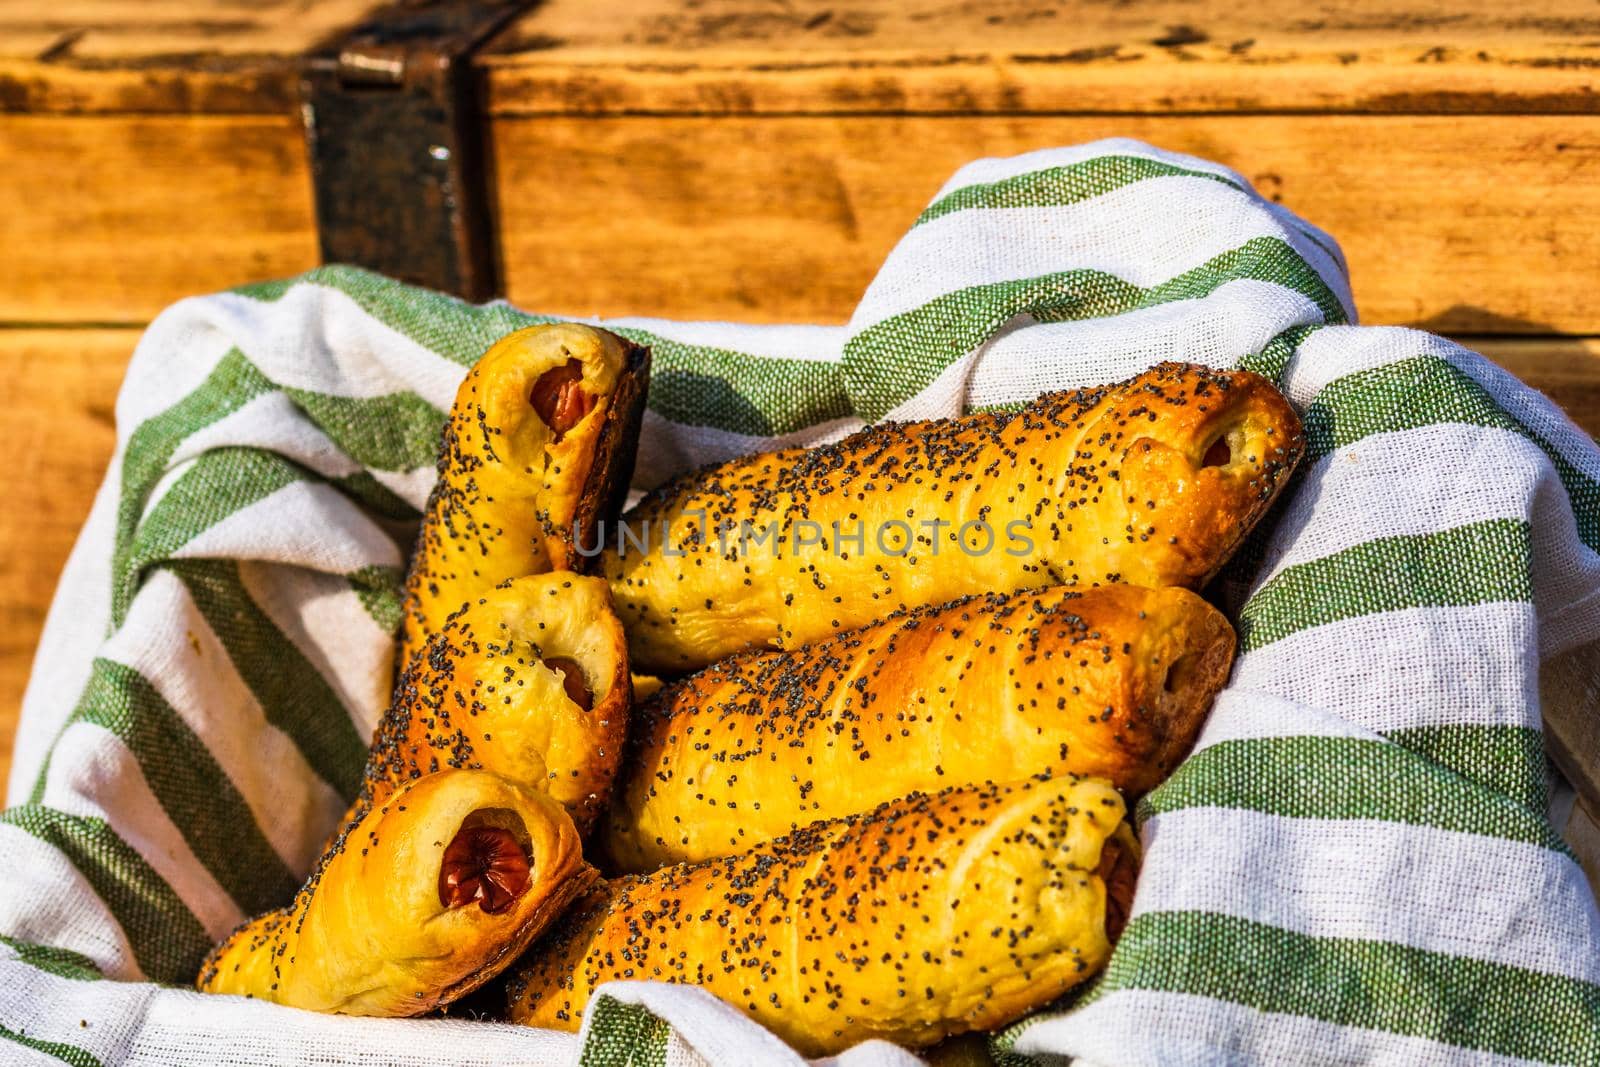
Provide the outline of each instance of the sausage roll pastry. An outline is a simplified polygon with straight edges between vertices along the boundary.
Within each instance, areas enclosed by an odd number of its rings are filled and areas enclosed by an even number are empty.
[[[649,352],[613,334],[585,325],[566,323],[529,327],[507,335],[488,350],[460,385],[444,434],[436,484],[428,504],[406,587],[401,664],[461,606],[507,579],[553,570],[586,570],[588,561],[575,551],[574,538],[595,545],[601,522],[619,511],[631,475],[647,382]]]
[[[1089,978],[1103,965],[1130,906],[1138,854],[1118,793],[1104,781],[1065,777],[913,795],[847,819],[817,823],[747,854],[606,882],[529,951],[508,982],[510,1019],[530,1025],[575,1030],[596,986],[618,978],[700,984],[810,1056],[830,1054],[872,1037],[918,1047],[959,1032],[1002,1026]]]
[[[501,972],[570,902],[591,886],[596,873],[584,864],[577,831],[561,806],[545,796],[483,771],[454,771],[408,783],[341,836],[290,905],[243,924],[206,958],[196,985],[201,991],[244,995],[311,1010],[373,1016],[409,1016],[424,1013],[465,994]]]
[[[604,842],[617,869],[637,871],[737,852],[816,820],[850,814],[913,791],[1063,772],[1097,776],[1130,793],[1143,793],[1164,778],[1187,753],[1230,669],[1235,637],[1223,614],[1188,590],[1112,585],[1076,592],[1059,587],[1030,593],[994,594],[903,612],[871,626],[793,650],[742,654],[667,687],[635,713]]]
[[[944,602],[963,595],[1060,585],[1130,584],[1197,588],[1220,567],[1277,494],[1304,449],[1300,420],[1270,381],[1256,374],[1166,362],[1115,387],[1044,395],[1014,414],[982,413],[932,422],[876,425],[834,444],[747,457],[694,472],[653,492],[628,514],[602,559],[638,670],[675,671],[697,668],[746,648],[799,646],[870,622],[897,608]]]
[[[400,676],[389,710],[378,727],[357,807],[382,803],[405,782],[447,768],[485,769],[548,794],[564,806],[583,833],[587,833],[608,800],[625,737],[631,689],[625,639],[604,580],[563,571],[517,579],[480,595],[433,634]]]

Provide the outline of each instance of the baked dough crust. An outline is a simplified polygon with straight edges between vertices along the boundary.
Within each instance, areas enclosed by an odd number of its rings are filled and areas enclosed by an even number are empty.
[[[723,998],[808,1056],[832,1054],[870,1037],[921,1047],[954,1033],[1000,1027],[1091,977],[1109,957],[1107,882],[1114,887],[1108,915],[1115,926],[1125,914],[1137,848],[1125,826],[1123,801],[1107,782],[1064,777],[913,795],[853,818],[820,823],[734,858],[676,867],[606,883],[528,952],[508,983],[510,1019],[528,1025],[576,1030],[595,987],[609,980],[628,979],[694,983]]]
[[[485,769],[552,796],[565,807],[584,835],[593,826],[609,797],[625,739],[631,694],[626,641],[604,580],[565,571],[519,578],[487,592],[451,617],[413,658],[396,685],[391,706],[378,727],[356,810],[384,802],[403,783],[446,768]]]
[[[933,422],[876,425],[832,445],[751,456],[689,474],[652,493],[623,519],[634,540],[618,536],[601,558],[639,670],[663,673],[695,669],[747,648],[793,648],[873,622],[894,610],[994,591],[1115,583],[1196,588],[1216,572],[1275,498],[1304,449],[1300,419],[1271,382],[1253,373],[1166,362],[1116,386],[1043,395],[1015,414],[982,413]]]
[[[1157,785],[1187,753],[1229,671],[1236,639],[1223,614],[1188,590],[1112,585],[1076,592],[1063,588],[970,598],[947,605],[910,610],[876,624],[794,650],[745,653],[667,687],[635,711],[621,778],[605,826],[605,845],[614,868],[633,872],[738,852],[816,820],[849,815],[910,792],[978,782],[1017,780],[1039,772],[1092,774],[1135,796]]]
[[[619,511],[631,476],[648,375],[649,351],[607,331],[572,322],[518,329],[493,345],[460,384],[444,434],[435,488],[429,499],[406,587],[400,662],[403,666],[450,614],[505,580],[553,570],[589,571],[593,560],[575,550],[575,535],[585,547],[598,544],[600,522]]]
[[[320,862],[291,905],[245,922],[207,957],[196,984],[201,991],[242,995],[316,1011],[371,1016],[410,1016],[425,1013],[478,987],[508,966],[532,939],[594,882],[595,872],[583,863],[578,833],[562,807],[546,796],[482,771],[451,771],[408,783],[346,832]],[[515,843],[525,861],[512,901],[446,903],[440,887],[441,870],[459,839],[481,829]]]

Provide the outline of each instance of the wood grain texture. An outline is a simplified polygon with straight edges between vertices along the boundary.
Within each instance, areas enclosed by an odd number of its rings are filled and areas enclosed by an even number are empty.
[[[1569,822],[1560,830],[1576,855],[1596,894],[1597,900],[1600,900],[1600,821],[1590,811],[1582,800],[1574,805]]]
[[[1363,313],[1370,322],[1421,322],[1446,331],[1600,332],[1600,289],[1586,284],[1600,239],[1594,165],[1600,153],[1600,14],[1589,0],[1542,0],[1535,10],[1463,0],[1445,6],[1344,1],[1307,10],[1192,0],[1067,5],[1029,0],[853,0],[848,6],[811,0],[776,6],[744,0],[623,0],[601,20],[580,0],[547,0],[478,56],[493,121],[500,226],[509,294],[541,309],[838,321],[848,314],[881,256],[945,176],[970,158],[1123,133],[1228,162],[1345,243]],[[0,0],[0,107],[33,113],[0,115],[1,194],[30,207],[0,224],[12,254],[0,271],[0,320],[141,322],[178,296],[303,269],[316,261],[308,173],[288,73],[298,52],[355,24],[375,0],[119,4],[111,0],[67,0],[42,16],[37,4]],[[551,231],[612,237],[580,268],[546,237]]]
[[[1600,291],[1591,282],[1600,254],[1600,117],[1576,117],[1262,116],[1028,117],[807,116],[803,117],[501,118],[491,128],[504,278],[511,298],[540,311],[827,322],[847,318],[883,257],[950,173],[972,159],[1124,133],[1235,165],[1263,191],[1339,237],[1349,258],[1364,321],[1418,323],[1447,332],[1600,333]],[[0,197],[30,206],[0,223],[8,254],[0,264],[0,322],[142,322],[182,296],[307,269],[318,261],[309,179],[297,123],[267,116],[0,116]]]
[[[8,775],[16,722],[34,651],[62,567],[88,513],[114,447],[114,400],[125,366],[140,332],[134,329],[0,329],[0,410],[7,412],[7,461],[0,469],[0,567],[0,784]]]
[[[0,409],[8,412],[14,460],[0,468],[0,498],[8,502],[0,512],[0,783],[9,771],[12,737],[33,654],[59,574],[100,483],[114,443],[113,412],[116,391],[140,331],[136,329],[0,329]],[[1462,337],[1462,343],[1489,356],[1553,398],[1591,435],[1600,435],[1600,337]]]
[[[186,296],[308,269],[318,262],[310,181],[299,123],[289,116],[0,116],[0,202],[15,205],[0,224],[6,254],[0,258],[0,321],[143,323],[167,305]]]
[[[59,0],[46,6],[34,0],[0,0],[0,112],[235,112],[288,115],[295,108],[298,58],[318,43],[355,25],[378,0],[211,0],[200,4],[183,0]]]
[[[1551,398],[1583,429],[1593,437],[1600,438],[1600,337],[1474,337],[1457,337],[1460,343],[1487,356]]]
[[[490,105],[498,113],[1048,112],[1117,113],[1161,111],[1593,112],[1600,17],[1588,0],[1541,0],[1536,8],[1485,1],[1346,0],[1314,6],[1229,4],[1219,0],[1137,0],[1109,5],[1033,0],[798,0],[780,5],[750,0],[617,0],[597,19],[589,0],[547,0],[509,29],[479,61],[489,75]],[[31,0],[0,0],[0,109],[35,112],[285,112],[294,106],[295,57],[357,24],[377,0],[211,0],[207,2],[67,0],[45,7]]]
[[[902,116],[499,118],[492,129],[505,283],[513,301],[539,311],[585,314],[648,314],[769,321],[843,322],[887,253],[950,174],[969,160],[1124,134],[1235,166],[1261,191],[1337,237],[1350,261],[1358,307],[1366,323],[1417,323],[1439,332],[1600,334],[1600,289],[1594,285],[1594,264],[1600,261],[1600,116],[1325,116],[1321,117],[1209,115],[1096,117]]]
[[[1034,0],[799,0],[781,5],[740,0],[626,0],[596,19],[588,0],[548,0],[504,34],[482,61],[489,73],[490,109],[496,113],[1040,112],[1103,113],[1238,111],[1479,112],[1594,112],[1599,68],[1600,12],[1587,0],[1541,0],[1535,5],[1508,5],[1495,0],[1342,0],[1314,5],[1235,4],[1220,0],[1134,0],[1118,3],[1041,2]]]

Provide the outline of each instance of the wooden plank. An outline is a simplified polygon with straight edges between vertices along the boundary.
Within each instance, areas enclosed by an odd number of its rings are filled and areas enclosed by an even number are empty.
[[[139,331],[134,329],[0,329],[0,410],[7,411],[13,460],[0,468],[0,498],[8,502],[0,512],[0,783],[6,778],[17,713],[41,627],[60,571],[100,483],[114,443],[113,414],[115,395]],[[1600,337],[1462,337],[1462,343],[1490,357],[1553,397],[1588,433],[1600,435]]]
[[[1560,830],[1571,846],[1590,883],[1591,890],[1600,902],[1600,820],[1580,801],[1574,807],[1568,824]]]
[[[146,322],[164,306],[182,297],[308,269],[319,262],[310,181],[299,122],[293,116],[0,116],[0,201],[11,205],[2,228],[6,254],[0,258],[0,322]]]
[[[1543,0],[1532,6],[1489,0],[1346,0],[1314,5],[1241,5],[1223,0],[1142,0],[1136,3],[1044,3],[1034,0],[812,0],[775,4],[741,0],[626,0],[596,19],[588,0],[549,0],[505,33],[485,62],[494,114],[599,113],[1038,112],[1103,113],[1246,111],[1471,112],[1594,112],[1600,80],[1600,14],[1588,0]]]
[[[1481,116],[1466,122],[1451,117],[1321,116],[928,117],[858,116],[499,118],[491,124],[504,274],[509,297],[532,310],[582,314],[648,314],[766,321],[843,322],[891,247],[947,178],[969,160],[1122,134],[1232,165],[1269,195],[1337,237],[1351,264],[1358,309],[1367,323],[1416,323],[1441,332],[1600,334],[1600,288],[1593,283],[1600,256],[1600,116]]]
[[[799,0],[781,5],[745,0],[623,0],[597,20],[587,0],[548,0],[511,29],[485,58],[492,107],[499,113],[1049,112],[1108,113],[1163,111],[1593,112],[1600,19],[1586,0],[1542,0],[1536,8],[1485,1],[1341,0],[1311,9],[1286,5],[1242,7],[1219,0],[1147,0],[1130,4],[1043,3],[1038,0]],[[293,108],[295,56],[359,22],[378,0],[208,0],[202,4],[175,0],[64,0],[45,9],[32,0],[0,0],[0,110],[36,112],[286,112]]]
[[[1589,284],[1600,247],[1600,201],[1592,193],[1600,151],[1600,119],[1481,116],[1471,122],[1405,117],[916,118],[916,117],[501,119],[493,125],[501,236],[509,295],[528,306],[551,311],[842,322],[883,257],[947,175],[969,159],[1124,132],[1233,164],[1265,190],[1339,237],[1349,257],[1366,322],[1420,322],[1445,331],[1600,332],[1600,290]],[[291,118],[216,116],[0,116],[0,197],[30,207],[6,216],[7,255],[0,264],[0,322],[141,322],[181,296],[306,269],[318,262],[310,190],[299,129]]]
[[[33,0],[0,0],[0,110],[19,112],[229,112],[289,114],[295,109],[298,57],[318,43],[358,23],[378,0],[254,0],[246,5],[226,0],[146,0],[134,5],[121,0],[60,0],[46,7]]]
[[[967,160],[1122,132],[1231,163],[1266,191],[1340,238],[1352,265],[1359,308],[1368,323],[1414,322],[1447,332],[1600,333],[1600,292],[1590,282],[1600,255],[1600,200],[1592,192],[1600,156],[1600,118],[1484,116],[1464,124],[1448,118],[1233,116],[1096,118],[857,117],[500,119],[493,126],[501,238],[510,297],[530,308],[563,312],[830,322],[846,319],[883,257],[946,177]],[[299,131],[291,118],[216,116],[0,116],[0,196],[29,208],[6,216],[7,255],[0,263],[0,322],[142,322],[181,296],[306,269],[317,262],[310,192]]]
[[[1483,337],[1465,336],[1456,338],[1463,345],[1487,356],[1554,400],[1578,425],[1593,437],[1600,439],[1600,337]]]
[[[151,63],[183,57],[211,56],[226,61],[247,61],[263,57],[295,57],[329,36],[353,26],[379,4],[379,0],[248,0],[141,0],[135,5],[122,0],[55,0],[46,6],[34,0],[0,0],[0,57],[8,59],[36,58],[43,52],[54,52],[56,60]]]
[[[0,784],[8,774],[15,726],[35,647],[59,574],[101,482],[114,445],[114,398],[139,331],[134,329],[4,329],[0,331],[0,410],[6,411],[8,460],[0,469],[0,551]]]
[[[1346,243],[1366,318],[1472,331],[1600,331],[1600,290],[1586,283],[1600,234],[1594,223],[1595,116],[1480,116],[1469,123],[1388,115],[1187,114],[1023,115],[1030,111],[1594,111],[1600,67],[1600,21],[1582,0],[1543,0],[1536,10],[1460,0],[1445,8],[1346,1],[1312,11],[1259,7],[1242,14],[1218,0],[1162,0],[1068,7],[1029,0],[856,0],[849,8],[807,0],[777,7],[744,0],[626,0],[601,20],[576,0],[550,0],[515,25],[482,59],[492,109],[509,293],[558,309],[820,320],[844,318],[886,250],[945,176],[968,159],[1123,132],[1228,161]],[[1,196],[26,206],[3,224],[10,254],[0,272],[0,320],[141,322],[181,295],[300,270],[316,262],[308,177],[287,74],[296,53],[357,20],[375,0],[120,4],[117,0],[67,0],[46,12],[22,0],[0,0],[0,108],[161,114],[0,114]],[[575,270],[547,235],[579,232],[616,238]],[[635,282],[616,300],[599,274],[620,270]],[[627,119],[578,117],[634,110],[677,114]],[[194,111],[273,111],[272,115],[173,115]]]

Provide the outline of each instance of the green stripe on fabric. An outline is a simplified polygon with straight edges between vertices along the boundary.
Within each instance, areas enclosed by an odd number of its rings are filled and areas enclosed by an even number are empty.
[[[1438,356],[1419,356],[1341,377],[1324,387],[1304,415],[1310,461],[1373,434],[1405,430],[1443,423],[1459,423],[1503,429],[1527,438],[1550,458],[1570,500],[1580,539],[1591,549],[1600,552],[1600,484],[1572,465],[1553,445],[1502,408],[1484,388],[1449,361]]]
[[[1293,326],[1284,330],[1268,341],[1258,353],[1246,354],[1237,364],[1238,369],[1250,371],[1266,377],[1281,387],[1283,376],[1291,359],[1299,347],[1312,334],[1328,323],[1313,323]]]
[[[1306,563],[1291,565],[1272,577],[1250,598],[1240,613],[1238,629],[1241,651],[1250,651],[1318,625],[1383,612],[1417,608],[1531,600],[1531,542],[1528,524],[1522,520],[1492,519],[1432,533],[1378,538]]]
[[[96,725],[119,737],[139,764],[152,794],[184,838],[194,855],[243,912],[253,913],[275,906],[294,894],[299,883],[262,833],[247,803],[202,741],[143,675],[130,667],[102,658],[95,658],[82,697],[62,729],[81,722]],[[29,802],[40,804],[51,765],[46,759]]]
[[[1133,305],[1123,310],[1135,310],[1175,301],[1202,298],[1227,282],[1244,279],[1275,283],[1300,293],[1313,301],[1323,314],[1325,324],[1344,322],[1346,318],[1343,306],[1334,292],[1289,244],[1275,237],[1255,237],[1237,248],[1222,253],[1196,268],[1142,291]],[[1090,317],[1100,313],[1085,314],[1082,309],[1070,304],[1062,308],[1050,307],[1035,315],[1042,321],[1060,321]]]
[[[406,501],[380,482],[370,473],[363,471],[326,480],[376,517],[394,522],[415,523],[421,518],[421,511]],[[409,530],[401,547],[403,551],[408,552],[416,530]]]
[[[346,576],[352,589],[376,624],[385,632],[396,633],[403,618],[403,593],[404,573],[397,568],[372,565]]]
[[[993,1067],[1040,1067],[1041,1061],[1031,1056],[1024,1055],[1003,1047],[996,1042],[991,1041],[987,1046],[986,1050]]]
[[[606,995],[600,995],[591,1001],[585,1012],[590,1029],[579,1057],[580,1067],[665,1067],[667,1046],[671,1033],[669,1025],[642,1006],[626,1004]]]
[[[652,348],[653,364],[647,403],[651,411],[673,422],[757,436],[783,434],[852,413],[838,363],[762,356],[668,340],[642,329],[615,327],[617,333]],[[503,304],[476,306],[445,296],[411,288],[369,272],[343,265],[316,269],[288,282],[255,287],[243,294],[267,301],[278,299],[295,284],[321,285],[345,294],[376,319],[440,355],[463,365],[472,365],[495,341],[524,326],[566,321],[557,317],[526,314]],[[436,434],[429,442],[429,464],[438,444]]]
[[[39,805],[29,804],[0,811],[0,823],[16,826],[61,852],[86,880],[111,911],[129,941],[141,970],[153,981],[180,984],[191,982],[212,942],[204,928],[161,877],[101,819],[71,815]]]
[[[1517,726],[1454,723],[1442,725],[1408,728],[1385,732],[1386,738],[1478,784],[1495,791],[1538,813],[1547,811],[1549,802],[1543,734],[1537,729]]]
[[[75,980],[101,980],[104,976],[94,962],[84,955],[65,949],[41,945],[0,934],[0,944],[16,952],[16,959],[52,975]]]
[[[1047,323],[1109,316],[1169,302],[1203,297],[1226,282],[1246,278],[1272,282],[1304,294],[1319,306],[1326,322],[1344,322],[1342,305],[1320,277],[1284,240],[1263,237],[1254,239],[1170,280],[1143,290],[1106,272],[1085,269],[969,287],[939,296],[913,310],[894,315],[862,331],[845,344],[844,381],[857,414],[871,422],[929,385],[949,366],[987,340],[1006,322],[1022,314]]]
[[[994,1062],[994,1067],[1040,1067],[1040,1060],[1032,1056],[1016,1052],[1015,1043],[1034,1023],[1066,1014],[1093,1000],[1103,973],[1073,988],[1055,1001],[1042,1007],[988,1035],[987,1050]]]
[[[339,264],[320,267],[290,279],[235,289],[236,293],[265,302],[275,302],[297,285],[315,285],[341,292],[377,321],[449,360],[470,367],[496,340],[526,325],[562,321],[553,317],[527,314],[501,302],[479,306],[439,293],[410,286],[360,268]]]
[[[650,410],[671,421],[685,425],[705,426],[752,436],[775,436],[851,415],[852,409],[839,362],[756,356],[725,349],[683,344],[635,328],[617,328],[615,332],[653,350],[648,402]]]
[[[163,565],[183,582],[201,613],[225,649],[239,675],[258,702],[267,721],[290,738],[314,772],[349,802],[357,793],[367,757],[368,741],[357,732],[341,700],[319,671],[258,606],[243,583],[236,560],[173,560]]]
[[[113,569],[116,579],[113,597],[113,617],[118,624],[131,600],[138,568],[153,561],[147,558],[134,562],[134,542],[142,531],[141,518],[150,494],[183,440],[277,388],[239,349],[226,354],[200,386],[170,408],[140,424],[131,437],[123,465]],[[368,468],[401,472],[434,465],[445,415],[413,393],[399,393],[373,398],[336,397],[305,390],[283,390],[329,438],[354,461]],[[385,518],[414,521],[420,513],[365,472],[330,480],[359,503]]]
[[[921,392],[949,366],[993,336],[1002,325],[1017,315],[1031,314],[1037,319],[1045,309],[1056,309],[1062,317],[1090,318],[1130,310],[1138,303],[1139,288],[1101,271],[1081,270],[969,287],[940,296],[913,310],[894,315],[855,335],[845,345],[844,378],[858,414],[868,422],[881,418],[897,404]]]
[[[119,626],[137,591],[144,568],[160,562],[221,521],[293,483],[314,477],[296,464],[273,453],[251,448],[220,448],[200,454],[142,520],[116,579],[113,606]]]
[[[234,287],[228,291],[238,295],[264,302],[275,302],[288,292],[296,282],[298,278],[291,277],[244,284]]]
[[[1540,813],[1497,792],[1468,785],[1461,776],[1392,742],[1352,737],[1296,736],[1232,740],[1212,745],[1191,755],[1168,780],[1141,800],[1137,812],[1141,822],[1165,812],[1210,807],[1251,811],[1290,818],[1336,820],[1379,820],[1523,842],[1571,856],[1569,848]]]
[[[68,1044],[29,1037],[24,1034],[13,1031],[0,1023],[0,1037],[51,1056],[74,1067],[101,1067],[101,1061],[86,1050]]]
[[[284,387],[284,391],[345,454],[365,468],[401,472],[436,466],[446,414],[414,393],[402,392],[367,398],[343,397]]]
[[[1420,949],[1392,942],[1309,936],[1241,918],[1206,912],[1149,912],[1135,918],[1124,931],[1100,988],[1103,997],[1124,989],[1175,992],[1245,1005],[1259,1012],[1299,1016],[1339,1025],[1419,1038],[1453,1046],[1552,1063],[1600,1063],[1600,986],[1568,977]]]
[[[934,201],[915,222],[916,226],[956,212],[975,209],[1031,208],[1069,205],[1091,199],[1144,180],[1165,177],[1189,177],[1209,180],[1246,195],[1255,195],[1248,185],[1227,175],[1136,156],[1110,155],[1024,173],[992,182],[961,187]],[[1343,261],[1336,248],[1297,217],[1280,215],[1275,220],[1318,248],[1337,264]]]
[[[1259,353],[1248,354],[1238,362],[1238,368],[1260,374],[1278,383],[1294,352],[1307,336],[1327,324],[1317,323],[1290,327],[1272,338]],[[966,412],[992,412],[1013,413],[1026,407],[1030,400],[1009,401],[983,405],[967,405]],[[1270,534],[1272,523],[1263,521],[1257,524],[1252,533]],[[1285,492],[1283,498],[1293,495]]]
[[[113,565],[113,622],[119,626],[137,581],[130,560],[140,520],[150,494],[183,440],[272,390],[273,386],[236,347],[223,357],[201,385],[165,411],[142,422],[130,436],[122,466]]]
[[[996,181],[958,188],[935,201],[915,220],[917,226],[962,210],[1063,206],[1085,201],[1149,178],[1173,176],[1207,179],[1237,190],[1239,185],[1223,175],[1136,156],[1110,155],[1024,173]]]

